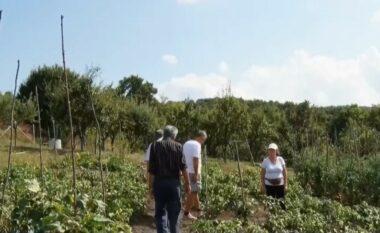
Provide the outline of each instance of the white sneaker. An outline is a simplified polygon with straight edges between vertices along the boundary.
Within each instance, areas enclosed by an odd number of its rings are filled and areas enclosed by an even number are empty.
[[[188,219],[189,220],[193,220],[191,221],[197,220],[197,217],[194,216],[190,213],[186,214],[184,214],[184,218]]]

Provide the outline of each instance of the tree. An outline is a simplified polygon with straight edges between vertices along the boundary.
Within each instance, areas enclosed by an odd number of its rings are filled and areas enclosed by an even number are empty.
[[[108,86],[97,90],[99,91],[94,95],[95,103],[95,108],[97,109],[99,121],[102,129],[102,137],[103,150],[106,139],[110,139],[112,151],[113,150],[115,141],[118,136],[122,137],[127,142],[131,150],[135,151],[143,149],[145,144],[149,142],[151,136],[157,128],[161,128],[163,124],[162,118],[158,116],[156,109],[149,105],[144,103],[138,104],[133,98],[126,98],[119,96],[117,91],[110,86]]]
[[[35,87],[37,86],[39,94],[39,100],[41,112],[41,122],[42,126],[45,130],[49,128],[52,129],[52,120],[56,122],[56,126],[64,136],[68,134],[67,126],[69,121],[66,107],[65,86],[62,79],[63,73],[63,68],[56,65],[54,66],[45,66],[32,70],[28,78],[19,88],[18,98],[22,103],[27,104],[31,97],[35,97]],[[92,79],[86,75],[82,76],[74,71],[66,70],[70,86],[70,90],[73,120],[74,132],[74,136],[79,136],[81,143],[81,150],[84,149],[86,138],[86,131],[90,126],[94,124],[91,107],[89,103],[88,88],[93,85]]]
[[[122,129],[126,136],[126,139],[130,142],[131,150],[139,150],[144,149],[144,145],[148,142],[151,134],[156,130],[163,127],[160,123],[160,120],[153,108],[146,104],[137,104],[134,100],[130,100],[127,104],[131,107],[127,108],[123,108],[121,116],[121,122],[123,122]]]
[[[251,121],[251,129],[248,137],[248,141],[253,153],[255,161],[260,161],[265,154],[266,156],[267,146],[270,142],[274,142],[278,143],[281,147],[281,151],[283,151],[284,146],[286,139],[282,134],[280,137],[280,127],[282,126],[281,121],[283,120],[279,109],[274,106],[262,106],[252,110],[250,117]]]
[[[11,120],[11,116],[10,113],[11,109],[12,93],[8,92],[4,93],[6,94],[0,95],[0,119],[1,123],[9,125]]]
[[[339,143],[342,151],[348,155],[355,155],[359,156],[370,155],[376,154],[379,148],[378,145],[378,141],[380,134],[375,128],[368,127],[367,125],[359,123],[353,119],[349,119],[347,124],[343,131],[342,131],[339,139]]]
[[[181,130],[180,126],[178,126],[180,123],[179,119],[180,117],[181,112],[184,110],[185,106],[186,105],[182,102],[175,102],[169,101],[169,102],[162,104],[158,107],[158,114],[164,118],[165,120],[165,124],[170,124],[180,128],[178,129]]]
[[[63,69],[57,65],[52,66],[45,66],[32,70],[30,74],[26,80],[20,86],[17,98],[22,102],[27,102],[31,97],[35,98],[35,87],[37,86],[39,94],[39,100],[41,111],[41,116],[42,128],[46,129],[51,125],[51,121],[52,117],[56,119],[62,119],[66,114],[66,110],[64,100],[64,85],[62,81]],[[67,70],[67,73],[70,83],[74,80],[79,78],[81,76],[73,71]]]
[[[158,107],[158,115],[162,116],[165,120],[166,124],[171,124],[176,126],[179,130],[177,141],[184,142],[193,136],[196,131],[200,129],[205,129],[205,122],[207,121],[205,118],[207,113],[210,112],[208,109],[203,110],[200,105],[199,105],[192,100],[187,99],[187,100],[179,102],[169,102],[162,104]]]
[[[89,88],[92,89],[93,84],[93,80],[89,77],[81,77],[74,80],[71,84],[71,91],[70,95],[71,97],[73,122],[74,130],[74,137],[79,136],[81,144],[81,151],[83,151],[86,144],[86,133],[88,128],[95,125],[95,120],[92,113],[92,109],[89,101]],[[66,123],[68,120],[66,118]]]
[[[34,123],[37,113],[35,101],[31,98],[30,98],[25,101],[26,102],[21,102],[18,100],[16,100],[15,105],[15,119],[18,123],[19,124],[25,123],[26,124],[30,124]],[[12,97],[12,93],[8,92],[7,91],[4,95],[0,94],[0,123],[9,125],[11,120],[11,113],[10,115]]]
[[[243,100],[235,98],[231,95],[226,95],[218,100],[213,111],[208,127],[209,134],[208,143],[211,149],[210,152],[213,154],[218,155],[223,157],[226,162],[228,155],[229,145],[232,140],[242,140],[246,139],[250,130],[250,120],[248,108],[247,104]]]
[[[28,124],[32,124],[36,122],[36,117],[37,119],[38,113],[36,103],[36,101],[31,98],[28,99],[28,100],[24,102],[16,101],[15,112],[15,118],[18,123]]]
[[[157,100],[155,100],[154,95],[157,94],[157,90],[153,85],[152,83],[146,81],[142,78],[136,75],[131,75],[133,76],[125,77],[119,81],[119,84],[117,88],[117,93],[121,96],[132,98],[136,100],[138,104],[143,103],[150,103],[157,102]]]
[[[187,99],[183,102],[183,107],[177,116],[177,126],[180,130],[178,140],[184,142],[188,140],[194,136],[197,131],[201,129],[205,129],[205,121],[206,123],[205,115],[208,113],[202,110],[194,101]]]
[[[297,151],[301,151],[301,148],[306,147],[310,145],[310,133],[308,129],[309,124],[311,119],[311,110],[309,101],[305,101],[297,105],[291,102],[285,103],[284,110],[285,108],[286,117],[291,129],[294,133],[294,146]]]
[[[329,131],[331,136],[333,139],[334,143],[339,143],[337,142],[339,135],[340,137],[349,126],[349,125],[355,123],[361,124],[365,124],[368,118],[368,112],[356,105],[352,105],[350,106],[338,107],[334,109],[334,113],[335,113],[330,122],[330,127]]]
[[[373,106],[370,111],[368,117],[368,122],[370,126],[374,128],[378,131],[380,132],[380,106]]]
[[[95,89],[94,98],[94,103],[96,110],[98,114],[98,120],[102,130],[101,138],[103,150],[105,149],[105,141],[110,137],[112,142],[120,131],[121,123],[119,120],[120,116],[120,111],[124,106],[121,97],[117,93],[111,86],[107,86],[107,87]]]

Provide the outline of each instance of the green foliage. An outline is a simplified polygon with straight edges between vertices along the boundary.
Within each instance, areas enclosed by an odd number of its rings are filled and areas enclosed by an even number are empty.
[[[232,96],[226,95],[225,97],[221,98],[216,101],[215,107],[210,116],[210,121],[207,129],[210,134],[207,142],[210,148],[211,148],[210,153],[219,155],[226,161],[228,156],[227,152],[227,148],[231,141],[232,140],[241,140],[247,138],[248,134],[250,130],[250,119],[248,110],[248,106],[244,103],[242,99],[237,99]]]
[[[85,150],[84,149],[84,145],[86,138],[86,133],[88,128],[95,125],[95,120],[93,114],[92,108],[90,102],[90,96],[89,89],[93,87],[92,79],[85,77],[79,77],[79,78],[72,80],[70,84],[70,98],[72,109],[72,114],[73,118],[74,134],[81,139],[81,151]],[[65,114],[66,118],[63,119],[64,122],[69,122],[68,116],[69,115]]]
[[[339,143],[341,148],[345,153],[350,154],[354,154],[357,156],[372,155],[378,151],[379,147],[378,140],[380,136],[380,132],[375,129],[377,128],[371,128],[363,124],[350,119],[347,124],[346,128],[342,131],[339,139]]]
[[[212,110],[202,107],[192,100],[186,100],[182,102],[169,102],[161,104],[157,108],[157,115],[162,117],[163,121],[162,123],[174,125],[179,129],[179,134],[177,138],[180,142],[184,142],[189,139],[193,137],[196,132],[200,129],[204,129],[208,127],[207,123],[210,123],[209,115],[211,114]]]
[[[242,232],[280,232],[278,233],[303,232],[311,233],[318,232],[361,232],[365,233],[376,232],[380,230],[380,208],[369,205],[365,202],[361,202],[353,206],[346,206],[336,201],[329,199],[320,199],[309,195],[316,193],[306,191],[303,187],[307,187],[303,183],[299,183],[297,177],[290,177],[289,182],[289,190],[286,196],[286,211],[282,210],[278,200],[266,197],[259,193],[259,169],[254,167],[250,168],[246,168],[243,174],[243,183],[244,197],[241,196],[241,188],[237,172],[227,173],[223,172],[220,166],[214,163],[210,163],[207,176],[203,173],[204,183],[207,183],[207,194],[204,188],[202,194],[202,199],[205,203],[206,219],[197,220],[191,227],[190,232],[199,233]],[[312,177],[313,173],[319,173],[317,163],[308,174],[312,182],[316,180]],[[217,219],[232,211],[234,215],[230,216],[231,220],[213,220]],[[243,215],[239,214],[242,209],[249,209],[250,211]],[[380,164],[371,160],[371,164],[379,169]],[[329,184],[328,188],[334,188],[333,184]],[[240,204],[246,208],[239,208]],[[313,163],[308,163],[306,167]],[[365,179],[363,176],[359,179]]]
[[[99,121],[102,131],[102,136],[103,146],[108,137],[111,141],[112,150],[113,150],[115,141],[118,135],[123,140],[128,142],[129,147],[132,151],[141,150],[144,146],[150,142],[151,135],[159,128],[162,127],[161,121],[155,109],[147,104],[139,104],[133,99],[125,99],[117,95],[117,93],[112,87],[106,87],[95,94],[95,107],[98,114]]]
[[[308,187],[314,195],[321,197],[323,196],[336,199],[348,204],[358,204],[364,200],[375,206],[380,207],[380,193],[378,188],[380,184],[379,168],[380,168],[380,156],[373,156],[366,158],[359,158],[351,154],[335,154],[319,153],[318,156],[313,156],[313,153],[307,151],[300,156],[294,166],[295,171],[299,180],[303,187]]]
[[[129,109],[125,109],[125,113],[124,117],[125,121],[125,126],[123,129],[125,133],[126,138],[130,143],[133,150],[144,149],[144,142],[146,143],[150,142],[149,138],[149,134],[151,134],[159,128],[162,128],[160,121],[156,112],[156,111],[146,104],[142,104],[138,105],[134,102],[131,102],[131,106]]]
[[[267,233],[268,231],[264,229],[259,226],[253,224],[248,226],[244,226],[242,222],[239,220],[220,221],[216,220],[212,221],[213,220],[200,220],[191,226],[190,233],[227,233],[225,232],[234,233]]]
[[[134,99],[138,103],[152,103],[157,101],[154,99],[154,95],[157,94],[157,90],[153,85],[152,83],[145,81],[144,80],[144,79],[140,77],[135,75],[132,75],[128,77],[124,77],[121,81],[120,79],[119,84],[117,88],[117,93],[121,96],[125,96],[125,97]]]
[[[276,141],[286,142],[283,137],[280,136],[279,132],[282,126],[278,123],[284,121],[284,115],[280,112],[278,108],[274,106],[269,106],[262,109],[261,108],[253,110],[251,117],[251,128],[248,139],[250,143],[249,143],[253,152],[255,161],[261,161],[266,154],[267,142]]]
[[[236,171],[230,174],[224,174],[220,167],[216,163],[211,163],[209,166],[209,171],[207,175],[203,173],[203,180],[206,180],[208,186],[207,193],[205,189],[202,190],[200,199],[205,200],[207,195],[208,208],[207,211],[207,217],[214,218],[221,214],[222,212],[227,210],[235,212],[236,215],[244,218],[250,215],[252,210],[257,206],[257,202],[250,196],[259,196],[259,174],[257,169],[249,169],[243,172],[243,188],[240,184],[239,176]],[[245,197],[242,199],[242,190]]]
[[[31,98],[35,98],[36,95],[35,90],[36,85],[38,89],[40,107],[41,109],[41,116],[42,128],[46,129],[49,126],[51,126],[51,119],[53,118],[59,121],[63,124],[66,115],[66,107],[64,87],[64,83],[62,80],[63,68],[57,65],[53,66],[45,66],[32,70],[28,77],[20,86],[17,98],[22,102],[26,102]],[[71,83],[75,80],[79,79],[80,75],[71,70],[67,70],[67,76]]]
[[[36,104],[34,100],[30,98],[29,98],[24,102],[22,102],[18,100],[16,100],[15,105],[15,120],[20,124],[31,124],[35,122],[35,119],[37,115]],[[10,92],[3,94],[0,93],[0,124],[10,125],[11,123],[11,108],[13,95]]]
[[[368,117],[368,122],[370,127],[374,128],[378,131],[380,131],[380,106],[373,106],[370,110]]]
[[[2,95],[0,95],[0,122],[9,126],[11,123],[11,114],[12,104],[12,97],[13,95],[9,92]]]
[[[0,232],[131,232],[131,228],[128,224],[132,218],[137,218],[145,209],[145,196],[146,188],[145,183],[142,179],[142,172],[129,163],[123,160],[112,158],[109,163],[119,164],[119,169],[111,169],[107,175],[107,200],[105,204],[101,199],[100,180],[96,160],[88,154],[80,154],[78,163],[81,169],[78,175],[78,212],[75,218],[73,214],[70,171],[68,167],[69,161],[64,160],[63,162],[45,170],[45,188],[36,178],[40,172],[37,168],[26,166],[17,166],[13,168],[10,180],[11,187],[6,196],[2,220],[0,227]]]
[[[32,124],[36,122],[36,119],[38,115],[36,103],[36,101],[30,98],[24,102],[16,101],[15,104],[15,118],[18,123],[25,124]],[[11,111],[7,112],[10,113],[10,112]]]
[[[260,162],[265,155],[267,144],[273,141],[279,143],[281,155],[286,158],[288,165],[292,164],[294,155],[306,148],[333,144],[348,153],[354,153],[360,156],[376,153],[379,149],[377,141],[380,131],[380,113],[378,105],[368,108],[355,105],[332,107],[316,107],[305,101],[298,104],[290,102],[285,103],[243,100],[233,96],[229,87],[224,90],[220,97],[195,101],[187,99],[179,102],[165,102],[159,103],[154,97],[157,91],[153,84],[136,75],[123,78],[116,87],[98,85],[94,84],[94,78],[99,75],[99,68],[92,68],[84,76],[67,69],[70,84],[73,119],[75,134],[80,138],[82,149],[85,145],[88,130],[94,132],[95,124],[89,101],[90,91],[94,99],[94,103],[102,130],[102,141],[104,150],[109,139],[113,151],[115,141],[122,141],[129,152],[143,149],[151,142],[153,132],[167,124],[175,125],[179,130],[178,141],[185,142],[199,129],[207,130],[209,137],[207,141],[210,155],[227,160],[231,155],[230,141],[234,140],[247,141],[256,162]],[[34,89],[37,84],[40,95],[39,99],[42,111],[42,127],[46,135],[47,129],[52,127],[52,119],[54,119],[61,138],[66,139],[69,132],[68,128],[64,84],[62,80],[63,69],[58,66],[43,66],[31,71],[27,80],[20,86],[18,97],[20,104],[16,104],[16,118],[19,122],[32,123],[35,118]],[[0,122],[9,122],[10,94],[0,95]],[[250,160],[252,155],[246,150],[241,152],[240,158],[244,160]]]

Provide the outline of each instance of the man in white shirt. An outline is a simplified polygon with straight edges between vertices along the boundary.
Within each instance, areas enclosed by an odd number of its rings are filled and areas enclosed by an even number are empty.
[[[144,157],[144,161],[146,164],[146,171],[148,171],[149,167],[150,154],[151,148],[152,143],[154,142],[163,140],[163,130],[161,129],[157,129],[155,133],[155,137],[153,142],[149,144],[147,150],[145,152]],[[148,173],[147,176],[149,175]]]
[[[189,175],[190,179],[191,191],[186,200],[184,212],[184,216],[192,220],[198,219],[190,213],[190,209],[194,208],[200,212],[200,207],[199,194],[201,187],[201,165],[202,167],[201,158],[201,147],[205,142],[207,138],[207,134],[204,130],[199,130],[193,139],[186,142],[183,146],[183,152],[185,156],[187,168]]]
[[[147,168],[149,166],[148,163],[149,165],[150,154],[150,150],[152,143],[150,143],[144,155],[144,160],[147,164]],[[154,141],[161,141],[163,138],[163,131],[162,129],[158,129],[155,133],[155,136]]]
[[[144,161],[146,164],[146,168],[148,180],[148,188],[149,186],[149,174],[148,170],[149,168],[149,164],[151,148],[152,143],[158,141],[162,141],[163,139],[163,130],[161,129],[157,129],[155,133],[154,140],[153,142],[149,144],[145,152],[144,157]],[[154,200],[150,197],[152,196],[148,195],[148,206],[153,206],[154,206],[153,202]],[[154,225],[155,227],[155,222]],[[151,207],[153,208],[155,207]]]

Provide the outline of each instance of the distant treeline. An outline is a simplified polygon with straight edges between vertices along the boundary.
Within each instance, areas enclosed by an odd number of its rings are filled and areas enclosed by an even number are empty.
[[[328,145],[348,153],[354,153],[360,156],[376,153],[379,149],[378,143],[380,128],[380,106],[362,107],[356,105],[323,107],[312,106],[309,102],[296,103],[288,102],[283,103],[257,100],[244,100],[233,96],[229,88],[222,90],[220,96],[210,99],[202,99],[195,101],[188,99],[177,102],[168,101],[164,96],[157,100],[154,96],[158,93],[153,84],[136,75],[125,77],[116,85],[105,86],[95,83],[99,72],[99,68],[93,68],[84,74],[79,74],[71,70],[67,71],[70,84],[70,92],[75,136],[82,142],[82,149],[85,149],[88,133],[95,131],[95,122],[90,103],[92,96],[102,131],[101,137],[104,144],[107,140],[112,146],[118,138],[126,142],[131,151],[142,150],[151,139],[155,130],[169,124],[177,126],[179,130],[178,140],[182,142],[191,137],[196,130],[203,129],[208,132],[209,137],[206,143],[209,155],[224,158],[232,158],[231,142],[237,142],[242,159],[250,160],[252,156],[248,152],[248,144],[255,161],[259,161],[265,154],[267,144],[272,141],[278,143],[282,154],[289,159],[307,147],[321,148]],[[19,86],[16,109],[16,121],[25,124],[36,124],[37,114],[35,96],[35,86],[38,87],[41,108],[42,126],[45,136],[48,129],[52,130],[54,124],[60,138],[65,139],[68,134],[68,118],[64,86],[62,79],[63,68],[57,66],[43,66],[31,71],[26,81]],[[0,122],[10,125],[10,115],[11,93],[0,94]]]

